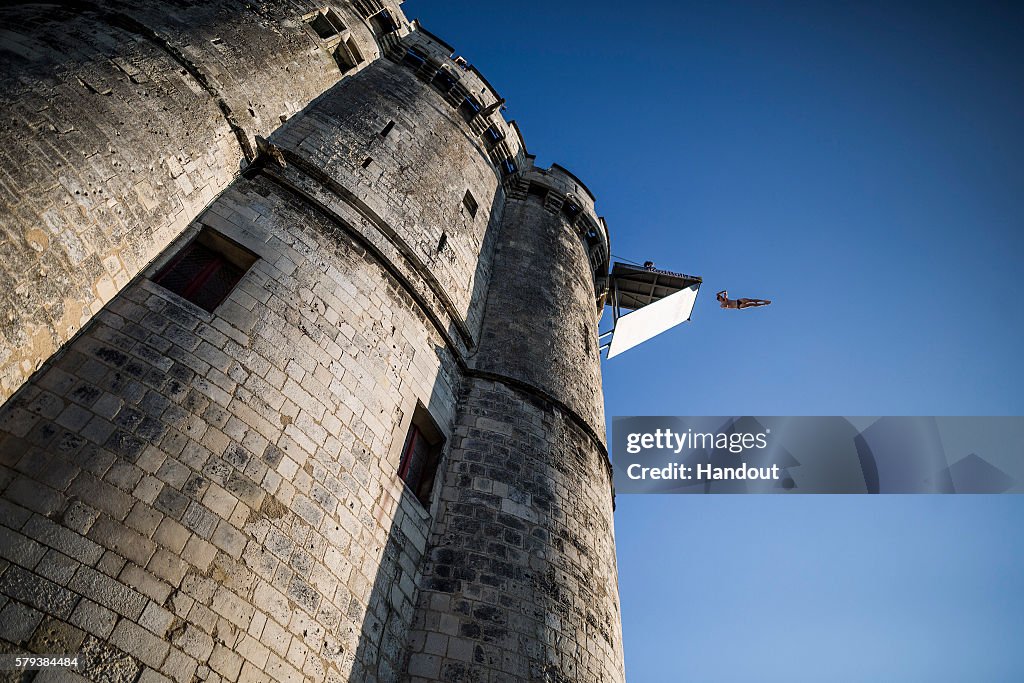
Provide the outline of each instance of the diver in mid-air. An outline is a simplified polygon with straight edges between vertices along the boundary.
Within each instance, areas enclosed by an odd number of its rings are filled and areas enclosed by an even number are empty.
[[[748,298],[742,298],[734,300],[728,298],[728,294],[727,290],[723,290],[717,293],[716,298],[720,303],[720,307],[724,309],[741,309],[764,306],[772,304],[771,300]]]

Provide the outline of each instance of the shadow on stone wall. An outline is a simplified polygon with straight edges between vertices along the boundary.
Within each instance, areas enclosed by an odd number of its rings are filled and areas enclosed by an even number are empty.
[[[404,672],[408,633],[413,619],[420,561],[425,547],[410,537],[409,526],[415,527],[422,532],[421,539],[425,539],[430,521],[424,510],[423,517],[416,520],[414,508],[423,508],[407,488],[403,488],[397,509],[398,513],[388,534],[362,622],[351,674],[348,679],[351,683],[362,683],[366,681],[397,681]]]
[[[458,478],[452,468],[451,452],[458,439],[455,429],[461,406],[443,406],[453,389],[455,401],[460,401],[466,377],[458,370],[457,386],[447,389],[440,384],[447,379],[439,376],[428,398],[416,397],[428,410],[445,438],[431,494],[430,510],[425,509],[407,486],[402,486],[363,619],[349,683],[404,681],[409,677],[409,664],[412,654],[425,648],[425,631],[412,632],[420,595],[424,555],[432,545],[431,537],[444,510],[439,500],[444,487]],[[484,235],[482,252],[487,256],[486,263],[478,259],[474,275],[470,310],[486,304],[495,245],[504,215],[505,192],[500,186],[491,201],[490,219]],[[446,361],[441,366],[457,366],[452,350],[442,345],[435,345],[434,352]],[[397,477],[397,471],[384,473]],[[408,423],[410,416],[406,415],[403,420]]]
[[[148,668],[180,681],[206,669],[233,680],[247,667],[280,681],[300,673],[330,680],[352,663],[351,681],[400,679],[409,627],[413,619],[420,559],[427,545],[429,516],[397,478],[396,467],[357,443],[282,477],[276,473],[288,450],[297,418],[272,410],[278,391],[240,367],[254,352],[278,359],[282,379],[290,349],[258,336],[258,328],[274,326],[230,299],[212,315],[167,292],[140,274],[0,409],[0,652],[81,652],[91,681],[133,680]],[[315,507],[338,492],[317,474],[341,475],[342,461],[365,468],[386,485],[371,507],[360,496],[352,545],[325,548],[373,578],[351,585],[352,595],[342,605],[323,598],[341,587],[323,573],[325,542],[338,519],[320,515]],[[438,354],[441,370],[429,397],[409,396],[432,408],[440,427],[450,432],[459,382],[450,349],[427,346],[417,352]],[[265,277],[274,262],[265,258],[239,285],[239,299],[251,300],[278,288]],[[311,225],[326,218],[285,192],[288,220]],[[229,203],[251,195],[272,206],[265,178],[239,182]],[[400,291],[398,283],[385,277],[379,288]],[[382,557],[377,567],[366,566],[366,557]],[[240,336],[235,324],[251,332],[251,339]],[[349,653],[341,644],[353,635]]]

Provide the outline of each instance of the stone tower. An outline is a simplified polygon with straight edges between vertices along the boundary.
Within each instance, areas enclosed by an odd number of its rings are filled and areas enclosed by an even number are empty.
[[[536,167],[495,89],[448,45],[405,17],[396,2],[112,1],[7,5],[0,10],[1,157],[0,407],[0,651],[81,654],[78,674],[92,681],[620,681],[624,678],[614,548],[611,478],[605,443],[597,327],[607,285],[609,236],[588,189],[567,169]]]

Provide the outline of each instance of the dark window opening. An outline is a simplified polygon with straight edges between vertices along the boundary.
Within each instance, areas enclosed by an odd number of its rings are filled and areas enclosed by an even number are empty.
[[[563,206],[563,211],[569,219],[571,221],[575,220],[581,212],[581,208],[576,204],[570,201],[566,201]]]
[[[432,80],[432,85],[443,93],[447,93],[454,87],[456,80],[446,69],[442,68],[437,72]]]
[[[406,53],[403,59],[403,63],[415,69],[418,69],[426,63],[426,57],[412,48],[408,48]]]
[[[463,204],[470,213],[471,217],[475,217],[478,209],[478,204],[470,190],[467,190],[463,198]]]
[[[387,137],[394,127],[396,122],[390,120],[382,130],[381,129],[380,136],[383,137]]]
[[[179,252],[156,276],[153,281],[174,293],[208,311],[213,312],[227,297],[258,257],[239,245],[208,229],[204,229],[196,238]]]
[[[351,36],[345,43],[352,57],[357,64],[363,63],[364,59],[354,39]]]
[[[440,236],[437,248],[437,252],[439,253],[443,252],[447,245],[448,241],[448,237],[446,232],[442,232],[441,236]]]
[[[502,170],[504,175],[506,176],[514,174],[518,169],[516,163],[511,159],[504,159],[502,162]]]
[[[460,106],[459,109],[464,118],[468,121],[472,120],[480,110],[480,106],[472,97],[466,96]]]
[[[346,48],[344,44],[339,44],[334,53],[334,57],[342,73],[348,72],[356,67],[357,63],[353,56]]]
[[[502,140],[504,136],[495,125],[491,125],[484,133],[484,140],[490,145],[496,144]]]
[[[383,10],[369,18],[372,28],[377,35],[381,35],[393,32],[399,28],[391,14],[388,10]]]
[[[373,161],[372,157],[367,157],[362,163],[361,165],[363,169],[367,169],[369,168]]]
[[[334,53],[334,57],[343,73],[347,72],[355,68],[365,61],[354,39],[350,37],[345,41],[338,45]]]
[[[528,196],[537,197],[544,203],[548,193],[548,189],[536,183],[530,183],[528,190]]]
[[[315,18],[310,21],[310,25],[321,39],[327,39],[337,34],[337,31],[331,24],[323,14],[317,14]]]
[[[326,12],[322,11],[309,21],[310,26],[317,34],[320,38],[325,40],[333,37],[337,35],[346,28],[344,24],[335,12],[329,9]]]
[[[403,449],[398,471],[398,475],[425,508],[429,508],[431,494],[444,441],[439,431],[424,408],[418,405],[415,412]]]

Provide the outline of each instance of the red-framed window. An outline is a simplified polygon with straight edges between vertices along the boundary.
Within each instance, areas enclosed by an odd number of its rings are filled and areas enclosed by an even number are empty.
[[[224,301],[256,259],[255,255],[208,230],[204,230],[199,236],[185,247],[164,266],[154,278],[154,282],[208,311],[212,311]]]
[[[429,421],[429,417],[424,409],[418,408],[408,432],[403,448],[398,470],[398,476],[415,495],[424,508],[429,508],[431,495],[438,468],[438,464],[443,442],[435,426]]]

